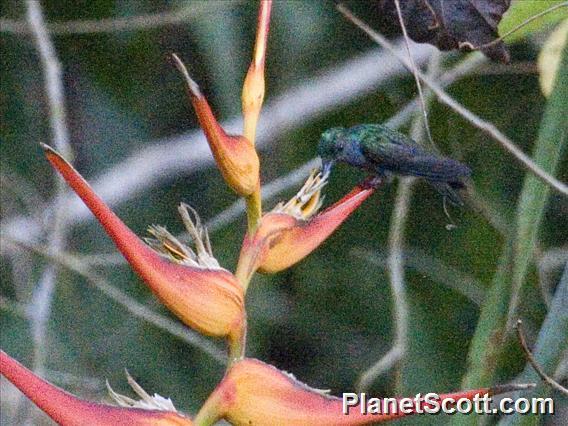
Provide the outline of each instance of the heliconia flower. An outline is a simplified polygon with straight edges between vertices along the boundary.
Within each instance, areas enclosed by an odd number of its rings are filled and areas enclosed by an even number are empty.
[[[196,82],[191,78],[185,66],[176,54],[172,54],[175,65],[185,78],[187,92],[220,171],[228,185],[241,196],[247,196],[251,194],[257,189],[259,182],[259,159],[254,146],[246,137],[238,135],[228,135],[220,125],[216,119],[207,101]]]
[[[403,405],[397,405],[397,411],[393,410],[389,413],[372,412],[362,413],[359,407],[351,408],[346,415],[343,411],[343,400],[330,395],[325,391],[314,389],[299,381],[293,376],[261,361],[247,358],[232,365],[221,382],[210,396],[194,419],[196,424],[210,425],[223,418],[235,425],[277,426],[282,425],[292,426],[297,425],[307,426],[336,425],[358,425],[393,420],[413,413],[406,413]],[[531,385],[511,385],[502,387],[488,388],[439,395],[440,400],[466,398],[471,400],[477,395],[494,394],[529,388]],[[432,407],[425,400],[419,403],[419,408]]]
[[[242,93],[242,109],[244,120],[244,135],[254,144],[258,119],[264,98],[265,90],[265,63],[268,33],[269,31],[272,0],[262,0],[259,6],[256,39],[253,58],[244,81]]]
[[[136,401],[114,394],[114,398],[122,403],[122,407],[86,401],[78,398],[40,378],[8,355],[4,351],[0,351],[0,373],[10,381],[42,410],[57,423],[64,426],[70,425],[109,426],[142,426],[146,425],[165,426],[189,426],[193,424],[189,418],[177,412],[170,400],[157,396],[151,397],[136,384],[134,388],[143,397],[143,401]],[[130,379],[130,383],[136,383]]]
[[[126,259],[157,297],[177,316],[186,324],[205,334],[229,339],[230,347],[234,347],[233,343],[239,343],[246,326],[243,289],[233,274],[221,267],[212,255],[207,233],[196,218],[194,223],[191,219],[188,206],[182,204],[179,209],[189,234],[195,242],[196,252],[183,244],[170,234],[165,228],[158,226],[150,226],[150,232],[156,239],[149,239],[147,245],[131,231],[94,192],[90,186],[74,168],[54,150],[46,145],[42,145],[48,160],[93,213]]]
[[[246,234],[241,251],[237,276],[244,282],[257,270],[264,273],[273,273],[286,269],[306,257],[333,233],[361,203],[367,199],[374,191],[376,185],[370,185],[366,182],[356,187],[348,194],[332,206],[320,213],[316,214],[322,203],[321,190],[328,181],[319,171],[314,170],[304,185],[294,198],[286,203],[280,203],[270,212],[263,216],[254,235]]]

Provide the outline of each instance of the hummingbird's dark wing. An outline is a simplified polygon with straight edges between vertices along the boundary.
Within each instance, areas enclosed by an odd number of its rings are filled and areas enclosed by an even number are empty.
[[[461,179],[469,176],[472,170],[458,161],[428,152],[411,139],[400,133],[380,125],[366,127],[365,132],[358,135],[362,152],[367,160],[380,171],[388,171],[402,175],[421,177],[433,181],[446,182],[455,187],[463,187]]]

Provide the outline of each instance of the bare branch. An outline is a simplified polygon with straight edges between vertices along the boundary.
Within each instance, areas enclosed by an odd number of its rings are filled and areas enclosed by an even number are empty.
[[[55,49],[45,26],[42,10],[39,1],[26,0],[26,17],[42,67],[53,145],[68,158],[72,156],[66,120],[64,93],[61,68]],[[30,322],[34,353],[33,369],[36,374],[43,377],[48,353],[47,326],[51,312],[54,291],[57,271],[55,265],[50,264],[46,267],[32,293],[31,299],[27,307],[27,315]],[[47,211],[52,215],[50,222],[48,247],[49,253],[55,253],[64,249],[66,236],[65,213],[64,205],[66,187],[61,178],[56,178],[56,188],[55,201]],[[37,411],[31,410],[27,413],[25,423],[33,423]]]
[[[396,343],[392,345],[390,350],[374,364],[362,373],[357,382],[356,387],[357,392],[363,392],[368,389],[373,382],[381,375],[392,368],[395,364],[399,362],[404,352],[402,348],[396,345]]]
[[[395,329],[395,346],[400,348],[401,356],[401,360],[406,355],[408,335],[408,311],[409,311],[405,287],[404,261],[403,259],[405,226],[407,221],[411,198],[413,185],[416,179],[410,178],[400,178],[395,203],[391,216],[391,223],[389,231],[388,242],[387,272],[391,289],[393,300],[393,310],[394,316],[393,321]],[[416,119],[414,124],[419,123],[419,119]]]
[[[568,390],[546,374],[542,368],[538,363],[529,349],[524,336],[522,328],[522,321],[519,319],[516,324],[516,327],[518,338],[526,357],[528,361],[539,376],[539,377],[551,387],[567,396],[568,396]]]
[[[417,74],[418,70],[416,65],[413,59],[410,48],[410,39],[407,33],[406,25],[404,21],[401,9],[399,0],[395,0],[395,4],[399,21],[403,34],[408,57],[417,88],[419,96],[420,101],[422,106],[422,111],[424,119],[424,123],[423,124],[427,134],[429,142],[435,147],[436,146],[433,140],[430,129],[428,117],[428,114],[420,80]]]
[[[568,377],[568,347],[564,352],[562,358],[558,364],[558,366],[553,376],[556,381],[561,381],[567,377]]]
[[[52,42],[46,29],[41,8],[39,1],[28,0],[26,4],[27,12],[27,19],[40,59],[44,75],[44,83],[49,109],[49,118],[52,134],[53,145],[68,158],[72,155],[66,123],[64,95],[61,67]],[[28,311],[28,315],[31,322],[32,334],[34,346],[34,371],[39,375],[43,375],[47,353],[46,331],[51,309],[56,275],[56,268],[50,264],[44,271],[33,292]],[[48,249],[51,254],[63,250],[65,243],[65,220],[64,216],[65,186],[61,179],[57,179],[56,200],[51,209],[53,214],[48,245]]]
[[[439,259],[420,249],[415,248],[405,248],[403,255],[405,265],[419,273],[429,277],[432,281],[440,283],[465,297],[477,306],[480,306],[485,296],[485,290],[483,285],[474,278],[451,266],[446,264]],[[386,267],[387,261],[386,256],[378,252],[360,248],[356,248],[352,250],[352,255],[362,259],[380,267]]]
[[[490,42],[483,44],[479,46],[472,46],[472,48],[477,50],[489,47],[495,45],[524,27],[534,21],[540,18],[561,8],[568,7],[568,1],[555,5],[548,8],[532,16],[510,30],[506,33],[493,40]]]
[[[53,144],[58,151],[69,160],[72,155],[72,151],[69,142],[69,134],[66,123],[66,117],[64,93],[62,77],[61,65],[59,61],[53,44],[46,29],[40,4],[38,1],[26,0],[27,12],[27,20],[39,55],[43,70],[44,76],[44,87],[46,92],[49,109],[49,116],[50,124],[53,135]]]
[[[448,106],[472,124],[500,143],[502,147],[512,154],[514,158],[535,175],[557,191],[564,195],[568,195],[568,186],[551,175],[537,165],[506,136],[497,129],[493,124],[482,119],[463,106],[446,93],[440,86],[422,73],[417,70],[417,74],[420,78],[437,96],[440,101]],[[393,45],[384,37],[375,31],[351,12],[346,6],[340,4],[336,7],[345,17],[363,31],[374,41],[390,52],[402,63],[409,69],[411,69],[411,65],[405,57],[395,50]]]
[[[238,2],[225,2],[214,1],[210,2],[195,2],[178,10],[153,14],[149,14],[119,18],[112,18],[93,20],[80,20],[72,21],[47,23],[47,28],[50,33],[54,35],[86,34],[93,33],[108,33],[126,31],[134,31],[150,29],[167,25],[176,25],[183,24],[193,19],[196,19],[207,13],[211,13],[222,7],[232,8],[240,3]],[[0,21],[0,31],[3,32],[17,34],[24,34],[29,32],[30,30],[26,22],[12,20],[2,18]]]

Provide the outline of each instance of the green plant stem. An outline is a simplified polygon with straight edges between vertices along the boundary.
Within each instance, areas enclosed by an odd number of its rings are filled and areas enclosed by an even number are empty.
[[[260,220],[262,216],[262,207],[260,187],[260,179],[255,190],[251,195],[245,197],[247,217],[247,229],[250,236],[254,235],[259,224]]]
[[[513,238],[508,240],[490,291],[482,307],[476,331],[472,341],[468,357],[469,367],[462,384],[463,388],[473,388],[487,386],[492,384],[503,350],[503,343],[507,333],[507,318],[512,316],[520,296],[521,284],[524,279],[533,251],[549,193],[548,186],[530,174],[527,174],[518,205],[516,227]],[[534,155],[535,163],[549,174],[554,174],[561,152],[561,142],[565,139],[568,132],[565,116],[565,103],[568,98],[568,48],[565,47],[561,64],[557,76],[555,87],[550,97],[543,117]],[[462,425],[477,424],[478,420],[477,416],[457,416],[452,419],[451,425]]]
[[[228,346],[229,358],[227,366],[227,371],[234,363],[243,359],[245,354],[246,344],[247,331],[247,327],[246,312],[239,330],[235,333],[229,336],[228,342]]]
[[[214,392],[207,400],[204,405],[203,405],[194,419],[192,423],[196,426],[209,426],[213,425],[220,419],[219,410],[219,402],[216,394]]]
[[[253,273],[248,272],[242,265],[240,262],[235,273],[235,276],[243,288],[245,295],[247,290],[253,275],[254,275],[254,271]]]

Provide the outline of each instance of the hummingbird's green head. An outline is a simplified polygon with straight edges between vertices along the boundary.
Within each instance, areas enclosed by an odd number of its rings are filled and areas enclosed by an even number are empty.
[[[346,128],[336,127],[327,130],[322,134],[320,140],[317,151],[322,161],[322,169],[324,175],[329,175],[331,168],[340,156],[343,150],[345,142],[344,136]]]

